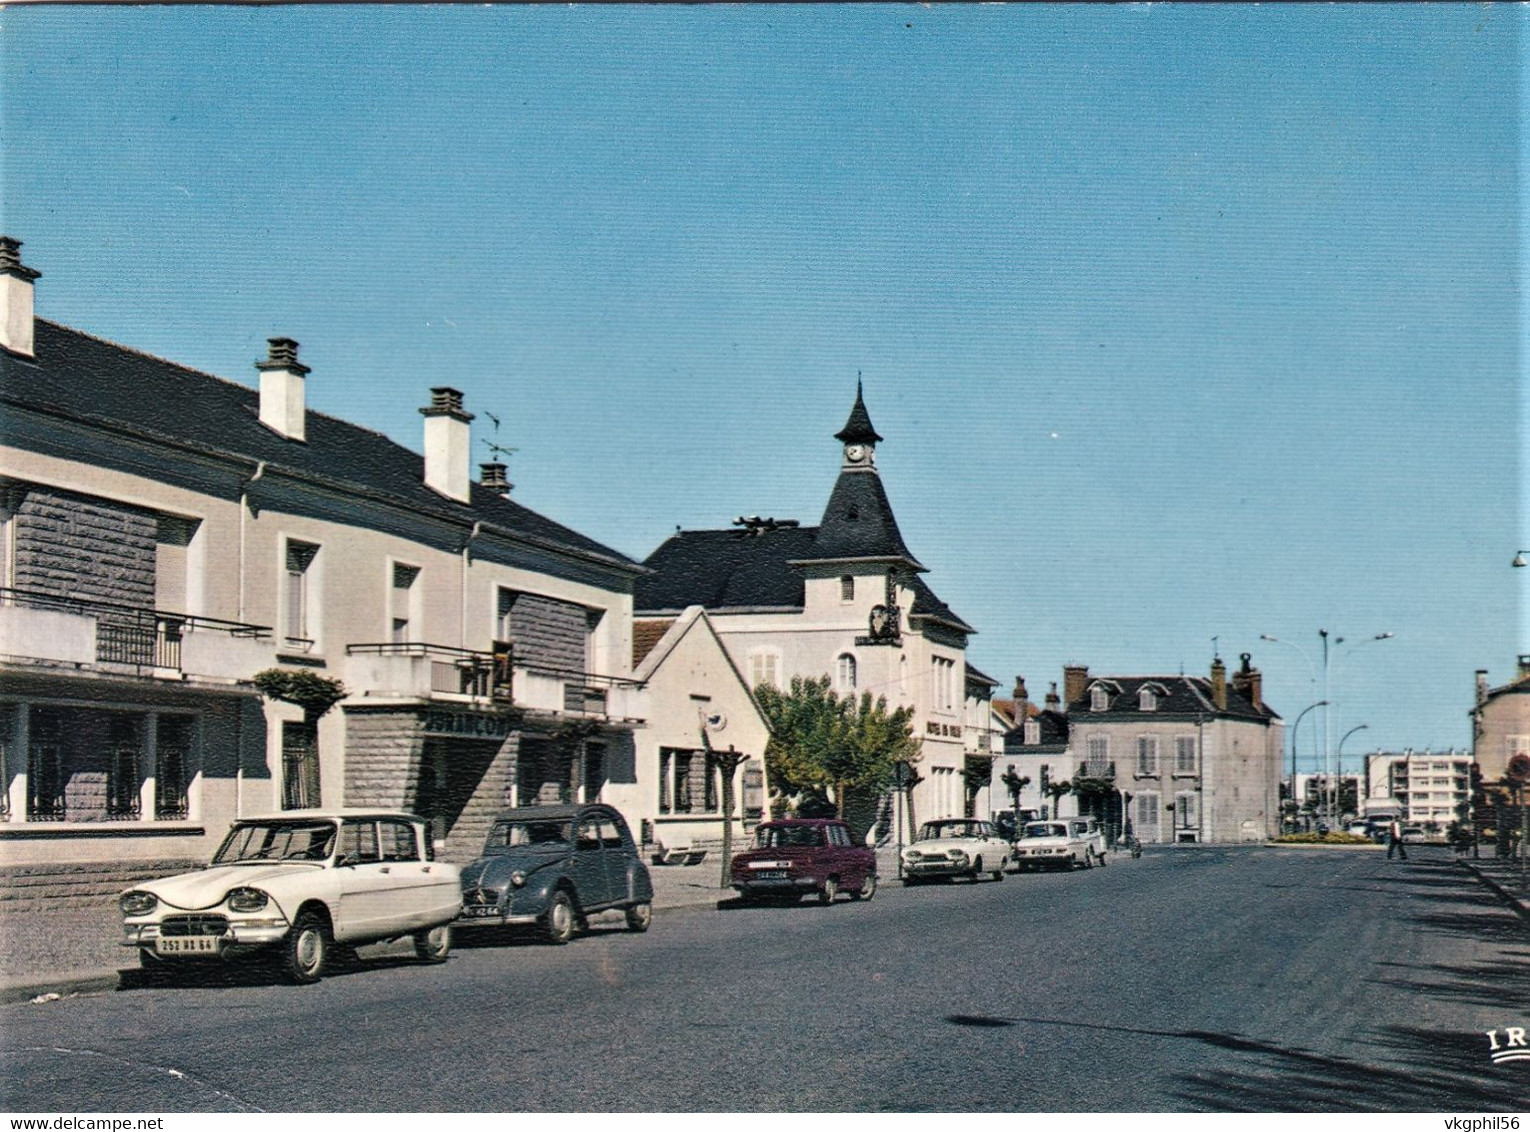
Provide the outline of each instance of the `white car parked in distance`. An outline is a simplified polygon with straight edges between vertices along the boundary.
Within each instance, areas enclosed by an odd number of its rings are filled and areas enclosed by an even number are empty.
[[[135,886],[118,899],[124,918],[122,945],[136,948],[143,968],[160,973],[183,961],[238,958],[259,953],[274,955],[293,982],[310,983],[321,978],[334,949],[412,936],[418,957],[427,962],[445,962],[451,946],[451,923],[461,909],[460,869],[454,865],[432,860],[425,823],[415,816],[394,812],[348,809],[331,811],[299,810],[236,821],[209,867]]]
[[[1047,869],[1068,869],[1106,864],[1104,836],[1095,818],[1060,818],[1026,823],[1015,846],[1014,857],[1020,871]]]
[[[990,822],[972,819],[948,819],[924,822],[914,842],[901,852],[905,886],[919,884],[928,880],[964,876],[975,880],[984,872],[1001,881],[1010,855],[1010,844],[999,836]]]

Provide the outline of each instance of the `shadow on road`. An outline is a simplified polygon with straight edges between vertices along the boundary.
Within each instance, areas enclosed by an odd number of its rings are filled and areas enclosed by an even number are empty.
[[[1394,1026],[1379,1029],[1363,1040],[1357,1056],[1370,1049],[1391,1064],[1384,1067],[1364,1060],[1286,1048],[1238,1034],[1196,1030],[1158,1030],[1043,1018],[956,1014],[945,1016],[946,1023],[969,1028],[996,1028],[1037,1025],[1166,1039],[1241,1055],[1230,1067],[1225,1058],[1214,1068],[1180,1073],[1174,1094],[1186,1109],[1207,1111],[1274,1112],[1321,1111],[1438,1111],[1464,1107],[1480,1110],[1505,1107],[1516,1110],[1523,1104],[1523,1079],[1509,1067],[1494,1068],[1489,1061],[1486,1039],[1479,1033],[1439,1033]],[[1204,1061],[1187,1053],[1185,1060]]]

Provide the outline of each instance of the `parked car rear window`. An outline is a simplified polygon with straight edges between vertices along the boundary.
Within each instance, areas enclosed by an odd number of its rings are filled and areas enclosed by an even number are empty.
[[[498,855],[511,849],[540,844],[568,844],[570,825],[569,821],[544,820],[540,821],[518,821],[497,823],[493,828],[485,846],[484,855]]]
[[[1028,823],[1024,828],[1024,838],[1067,837],[1069,828],[1063,823],[1053,823],[1039,822],[1037,823]]]
[[[762,826],[757,831],[756,845],[760,848],[773,848],[797,846],[804,847],[822,846],[825,842],[823,829],[819,827],[800,827],[788,826],[782,827]]]

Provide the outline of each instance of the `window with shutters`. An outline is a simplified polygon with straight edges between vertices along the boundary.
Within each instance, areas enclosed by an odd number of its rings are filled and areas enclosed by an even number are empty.
[[[389,638],[394,644],[422,640],[419,630],[419,605],[421,587],[416,584],[420,573],[419,568],[394,561],[391,566],[391,582],[389,598],[390,631]]]
[[[305,651],[313,649],[319,636],[317,597],[315,581],[315,564],[320,547],[316,545],[288,539],[285,551],[285,560],[283,606],[283,638],[285,647]]]

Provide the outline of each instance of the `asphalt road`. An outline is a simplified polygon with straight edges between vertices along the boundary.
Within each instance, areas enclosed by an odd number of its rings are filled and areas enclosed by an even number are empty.
[[[0,1008],[0,1105],[13,1111],[998,1110],[1521,1111],[1530,1092],[1530,1061],[1491,1064],[1485,1030],[1530,1024],[1530,930],[1438,850],[1417,850],[1405,865],[1372,853],[1201,848],[1153,853],[1087,871],[907,890],[888,883],[871,903],[660,912],[646,936],[607,925],[563,948],[525,942],[458,948],[444,968],[379,957],[312,987],[283,986],[260,977],[130,990]]]

